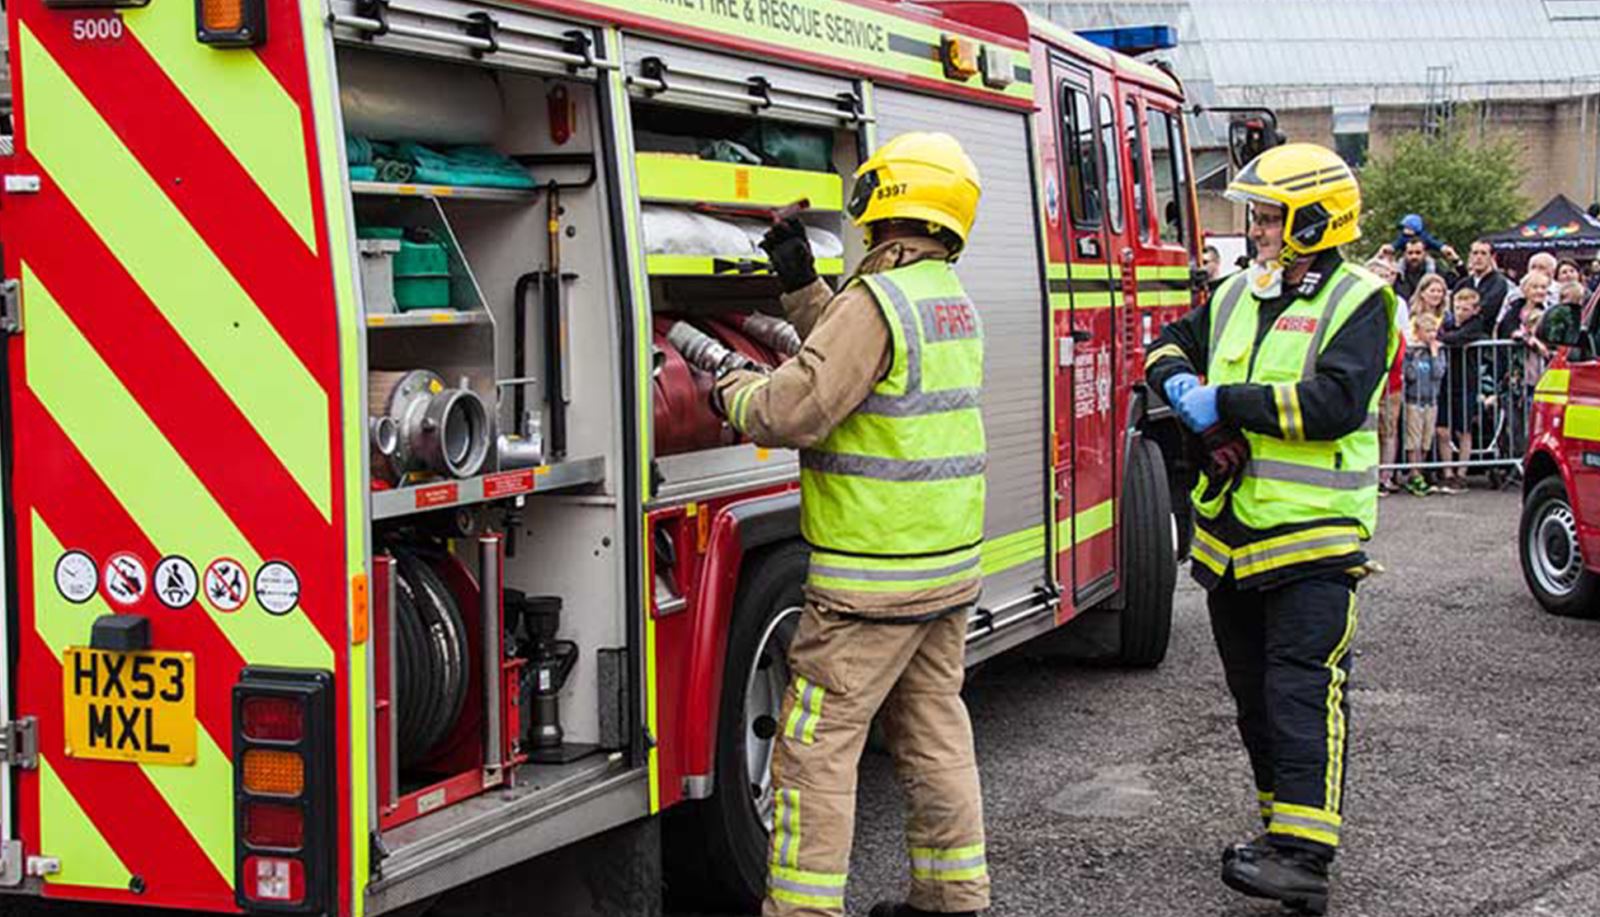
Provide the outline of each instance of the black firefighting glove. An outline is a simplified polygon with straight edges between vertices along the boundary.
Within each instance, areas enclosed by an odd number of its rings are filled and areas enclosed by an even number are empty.
[[[1200,434],[1204,458],[1204,469],[1208,482],[1207,490],[1202,495],[1202,501],[1209,501],[1236,483],[1249,461],[1250,451],[1248,441],[1238,429],[1223,423],[1218,423],[1209,427]]]
[[[767,232],[759,244],[768,255],[774,272],[778,277],[782,290],[787,293],[804,288],[817,279],[813,256],[804,225],[798,218],[791,217],[779,223]]]

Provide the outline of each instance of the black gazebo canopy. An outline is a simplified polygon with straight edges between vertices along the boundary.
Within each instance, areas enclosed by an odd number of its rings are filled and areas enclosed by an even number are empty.
[[[1600,223],[1563,195],[1558,194],[1530,218],[1506,230],[1484,237],[1497,252],[1520,252],[1529,253],[1540,250],[1571,251],[1600,249]]]

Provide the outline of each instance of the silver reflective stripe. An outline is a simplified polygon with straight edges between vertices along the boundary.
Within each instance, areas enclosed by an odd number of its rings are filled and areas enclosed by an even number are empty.
[[[922,385],[921,353],[917,314],[906,294],[891,278],[884,274],[872,275],[870,282],[876,284],[887,297],[899,320],[906,349],[906,395],[920,393]]]
[[[1229,558],[1219,552],[1208,543],[1198,538],[1193,538],[1190,543],[1191,552],[1197,552],[1205,555],[1221,567],[1226,568],[1229,563]]]
[[[959,410],[980,408],[980,391],[974,387],[933,392],[920,392],[897,396],[873,393],[856,409],[857,413],[895,417],[920,416]]]
[[[1366,432],[1377,431],[1379,424],[1379,417],[1377,412],[1369,412],[1363,424],[1357,429],[1362,432]]]
[[[1223,332],[1232,313],[1242,297],[1249,280],[1241,273],[1231,283],[1226,283],[1220,291],[1222,295],[1212,308],[1210,338],[1207,357],[1209,361],[1214,358]]]
[[[1319,468],[1276,460],[1252,459],[1245,470],[1246,477],[1304,484],[1336,490],[1360,490],[1368,486],[1376,487],[1377,471],[1376,466],[1362,470],[1344,470]]]
[[[931,459],[899,459],[805,450],[800,454],[803,469],[831,474],[848,475],[895,482],[914,482],[948,480],[978,476],[985,471],[987,460],[983,454]]]
[[[1252,567],[1281,556],[1294,554],[1304,551],[1343,546],[1348,546],[1353,550],[1359,547],[1359,538],[1353,532],[1282,545],[1267,549],[1254,551],[1242,548],[1236,559],[1240,567]]]
[[[797,701],[801,707],[801,714],[796,722],[791,738],[798,738],[803,739],[809,721],[816,717],[814,702],[816,694],[820,689],[817,685],[808,681],[805,689]]]
[[[1310,379],[1314,376],[1315,364],[1334,314],[1340,303],[1351,288],[1361,281],[1354,273],[1345,273],[1335,284],[1326,301],[1306,354],[1302,371],[1302,379]]]
[[[981,563],[981,555],[975,555],[968,559],[948,566],[925,569],[854,569],[820,565],[814,562],[810,566],[810,572],[817,575],[868,581],[912,581],[941,578],[979,567]]]
[[[779,788],[778,793],[779,807],[783,813],[777,829],[781,839],[778,852],[780,864],[787,864],[795,862],[795,858],[791,857],[792,849],[795,839],[795,828],[794,823],[798,817],[797,806],[799,793]]]
[[[930,872],[952,872],[986,865],[985,856],[981,853],[975,856],[959,859],[942,859],[912,856],[912,869]]]
[[[1340,830],[1338,826],[1314,819],[1298,816],[1285,814],[1275,811],[1272,817],[1272,827],[1289,826],[1308,829],[1328,834],[1337,840],[1340,834]]]
[[[823,898],[843,900],[845,892],[843,884],[838,886],[799,882],[774,873],[769,876],[770,887],[791,892],[797,894]]]

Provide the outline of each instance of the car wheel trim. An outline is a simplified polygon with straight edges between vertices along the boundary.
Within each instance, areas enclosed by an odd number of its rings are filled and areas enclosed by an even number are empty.
[[[1531,569],[1541,589],[1554,597],[1564,598],[1572,594],[1577,587],[1583,571],[1582,561],[1575,518],[1569,505],[1564,500],[1554,499],[1547,502],[1539,511],[1529,533]]]

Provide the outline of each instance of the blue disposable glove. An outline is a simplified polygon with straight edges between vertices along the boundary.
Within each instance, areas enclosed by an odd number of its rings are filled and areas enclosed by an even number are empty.
[[[1201,383],[1198,377],[1192,373],[1178,373],[1168,378],[1164,384],[1163,389],[1167,403],[1175,409],[1186,393],[1192,389],[1199,387]]]
[[[1218,407],[1218,388],[1214,386],[1199,386],[1186,391],[1175,408],[1184,424],[1195,433],[1201,433],[1217,424],[1220,419]]]

